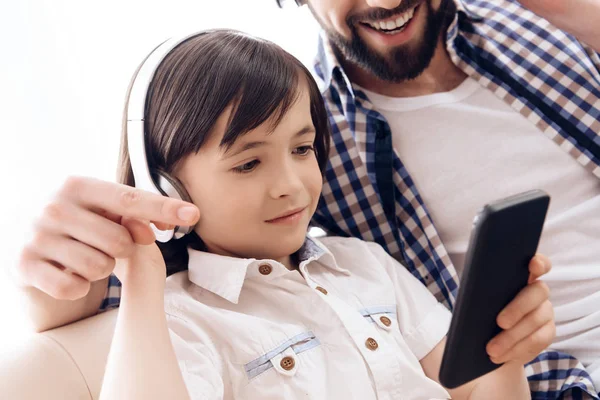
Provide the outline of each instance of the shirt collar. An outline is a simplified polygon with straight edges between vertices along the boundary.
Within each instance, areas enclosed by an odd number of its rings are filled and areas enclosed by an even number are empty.
[[[354,97],[354,93],[350,79],[348,78],[334,52],[330,42],[327,37],[325,31],[321,29],[318,42],[318,49],[314,65],[317,74],[321,80],[321,91],[324,92],[332,85],[332,81],[335,77],[337,85],[342,87],[347,90],[352,97]],[[448,27],[447,36],[447,42],[453,41],[458,33],[458,17],[459,13],[464,15],[466,19],[472,22],[479,22],[484,19],[471,10],[464,0],[452,0],[456,8],[455,17]]]
[[[346,87],[351,90],[351,84],[336,56],[324,30],[320,31],[318,43],[318,50],[315,62],[315,69],[322,82],[321,91],[324,92],[332,85],[332,79],[335,74],[340,74],[340,76],[344,81]]]
[[[454,3],[456,7],[456,11],[464,14],[466,18],[467,18],[472,22],[479,22],[483,21],[483,18],[473,11],[467,3],[468,0],[454,0]]]
[[[237,304],[245,281],[249,279],[260,279],[264,281],[269,281],[291,272],[287,268],[277,261],[266,259],[260,260],[252,258],[238,258],[219,255],[192,249],[188,249],[189,258],[188,269],[189,280],[196,285],[213,293],[232,303]],[[309,263],[318,260],[322,266],[348,275],[349,271],[338,266],[332,253],[317,239],[307,237],[303,245],[298,252],[300,263],[300,270],[304,271]],[[264,265],[269,265],[272,269],[268,275],[261,274],[259,268]]]

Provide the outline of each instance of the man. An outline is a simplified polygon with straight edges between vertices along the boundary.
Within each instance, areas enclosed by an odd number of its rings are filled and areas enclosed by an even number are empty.
[[[529,0],[523,4],[553,23],[548,22],[514,2],[469,1],[465,4],[446,0],[308,0],[308,5],[324,30],[315,67],[331,117],[334,142],[321,204],[313,221],[332,234],[356,236],[382,244],[390,254],[403,262],[439,299],[451,307],[457,291],[456,269],[461,270],[472,216],[486,202],[532,188],[544,188],[553,198],[540,250],[552,258],[554,269],[545,279],[550,287],[556,314],[557,338],[552,347],[580,358],[600,385],[600,315],[596,310],[600,289],[599,238],[600,178],[600,37],[595,22],[600,19],[600,5],[590,0],[570,9],[562,2]],[[107,183],[77,177],[67,182],[54,203],[44,212],[37,234],[24,252],[18,271],[29,297],[36,328],[41,330],[94,314],[101,299],[105,297],[103,308],[118,304],[118,285],[112,280],[106,297],[107,280],[116,259],[127,255],[133,243],[147,243],[153,239],[146,226],[134,218],[181,225],[174,211],[181,203],[137,195]],[[547,352],[527,366],[534,399],[574,395],[596,398],[597,390],[579,362],[563,353]],[[110,257],[92,256],[81,248],[67,256],[59,250],[68,245],[49,233],[47,226],[66,222],[72,210],[119,223],[105,227],[94,246]],[[43,291],[59,299],[79,299],[67,304],[46,296]],[[60,271],[66,265],[83,277]],[[505,338],[504,346],[513,347],[515,339]],[[190,223],[199,217],[189,209]]]

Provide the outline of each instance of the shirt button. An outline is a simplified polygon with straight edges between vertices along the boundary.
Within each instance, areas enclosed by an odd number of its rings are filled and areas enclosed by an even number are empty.
[[[376,340],[372,338],[368,338],[365,343],[367,348],[370,350],[374,351],[378,349],[378,344]]]
[[[392,322],[391,321],[388,317],[384,316],[382,316],[381,318],[380,316],[380,321],[386,326],[388,327],[391,326]]]
[[[268,264],[264,264],[259,266],[259,272],[263,275],[269,275],[272,271],[272,267]]]
[[[280,365],[284,370],[288,371],[292,370],[295,366],[295,361],[293,357],[287,356],[281,359]]]
[[[325,295],[327,295],[328,294],[327,290],[319,286],[317,286],[316,289],[317,290]]]

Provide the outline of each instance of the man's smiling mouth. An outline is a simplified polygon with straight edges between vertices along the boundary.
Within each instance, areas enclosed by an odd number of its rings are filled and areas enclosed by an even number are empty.
[[[361,24],[369,27],[377,31],[388,34],[395,34],[403,31],[408,25],[408,24],[412,19],[414,15],[415,11],[419,5],[418,5],[405,12],[383,20],[373,21],[361,21]]]

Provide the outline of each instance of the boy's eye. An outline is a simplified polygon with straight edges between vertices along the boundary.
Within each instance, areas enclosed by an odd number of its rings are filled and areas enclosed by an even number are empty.
[[[259,162],[258,160],[253,160],[237,167],[233,168],[234,171],[240,173],[246,173],[251,171],[255,169]]]
[[[306,146],[302,146],[298,147],[294,150],[294,154],[301,155],[307,155],[310,151],[314,151],[314,147],[312,145],[308,145]]]

